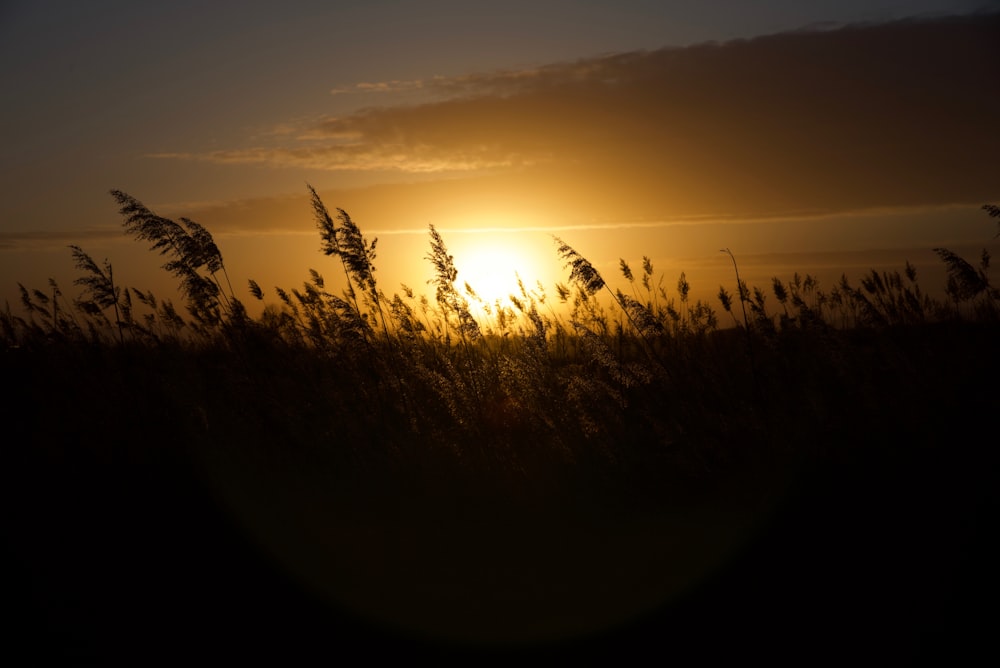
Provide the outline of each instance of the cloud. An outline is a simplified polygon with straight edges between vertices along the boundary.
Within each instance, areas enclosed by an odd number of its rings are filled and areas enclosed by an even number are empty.
[[[566,75],[566,65],[556,64],[536,69],[501,70],[487,73],[476,73],[449,77],[435,76],[429,79],[397,80],[378,82],[361,82],[331,89],[331,95],[384,93],[396,93],[416,91],[426,91],[440,97],[452,97],[463,94],[508,93],[516,92],[540,81],[545,74],[551,74],[558,78]]]
[[[381,93],[395,93],[405,91],[419,90],[425,87],[425,81],[419,80],[394,80],[382,82],[362,82],[335,88],[330,91],[331,95]]]
[[[351,92],[427,91],[436,97],[419,104],[373,107],[316,122],[287,145],[191,153],[160,153],[155,157],[326,170],[387,170],[402,173],[479,173],[492,170],[521,171],[526,188],[546,178],[560,194],[570,193],[601,208],[622,207],[624,215],[757,214],[814,208],[839,210],[865,207],[984,202],[1000,195],[1000,133],[995,132],[1000,102],[1000,13],[799,31],[733,42],[609,55],[529,69],[420,80],[355,84]]]
[[[207,161],[221,164],[256,164],[336,171],[391,171],[415,173],[460,172],[492,169],[530,164],[524,157],[512,154],[504,155],[485,147],[469,147],[463,150],[443,151],[435,145],[396,144],[380,143],[372,145],[359,143],[352,145],[315,146],[291,148],[262,148],[212,151],[205,153],[156,153],[148,157]]]
[[[117,226],[91,226],[93,227],[44,230],[24,230],[0,232],[0,251],[32,251],[50,249],[64,249],[70,244],[77,244],[89,242],[100,243],[119,240],[123,237],[121,228]]]

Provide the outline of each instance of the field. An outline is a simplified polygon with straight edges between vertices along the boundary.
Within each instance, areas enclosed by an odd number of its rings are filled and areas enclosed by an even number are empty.
[[[910,265],[821,286],[807,273],[752,287],[740,281],[736,256],[732,286],[720,288],[717,304],[689,301],[686,279],[662,281],[647,258],[608,281],[565,241],[554,246],[570,277],[552,293],[526,285],[506,304],[480,304],[473,290],[457,284],[446,241],[431,227],[428,256],[437,276],[430,299],[412,290],[387,296],[376,280],[374,246],[342,210],[332,215],[312,192],[321,246],[345,287],[333,290],[318,272],[252,318],[240,299],[266,297],[255,281],[237,292],[209,232],[192,221],[162,219],[126,193],[114,191],[127,234],[152,246],[178,281],[184,311],[150,293],[116,284],[112,268],[73,246],[81,294],[68,300],[57,285],[22,289],[22,309],[0,313],[0,357],[6,394],[2,482],[9,650],[45,656],[125,660],[200,653],[219,658],[377,655],[402,650],[413,656],[618,658],[653,648],[657,659],[766,657],[801,664],[866,655],[880,662],[949,661],[991,651],[996,619],[997,417],[1000,413],[1000,291],[991,284],[987,253],[973,263],[937,248],[950,273],[945,301],[928,297]]]

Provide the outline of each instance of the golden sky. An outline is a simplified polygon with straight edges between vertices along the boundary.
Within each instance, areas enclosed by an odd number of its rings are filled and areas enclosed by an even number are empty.
[[[974,14],[962,2],[960,17],[940,15],[946,7],[912,3],[918,18],[856,14],[788,15],[775,33],[753,24],[703,27],[665,36],[693,4],[680,2],[657,25],[633,29],[634,49],[624,19],[612,38],[575,27],[578,40],[541,49],[541,36],[526,30],[520,52],[510,25],[489,33],[482,51],[469,38],[441,54],[390,50],[379,64],[338,61],[324,77],[312,62],[294,82],[267,57],[283,61],[297,48],[293,20],[263,22],[254,51],[200,65],[196,59],[158,59],[147,73],[121,66],[112,81],[66,83],[73,105],[28,114],[32,94],[40,104],[54,94],[29,75],[59,63],[28,58],[23,71],[3,70],[12,87],[26,93],[4,114],[24,113],[21,132],[10,124],[0,235],[2,293],[16,306],[16,280],[38,288],[52,275],[72,294],[69,242],[116,264],[116,274],[145,290],[156,279],[159,259],[122,236],[109,188],[123,189],[163,215],[192,217],[214,233],[238,287],[252,277],[273,297],[273,286],[299,287],[313,267],[335,281],[335,267],[320,252],[305,183],[315,186],[330,209],[345,208],[369,238],[379,237],[378,277],[390,295],[402,282],[428,294],[427,225],[434,224],[455,256],[460,279],[492,297],[515,288],[514,271],[530,286],[540,279],[551,295],[555,281],[566,279],[550,236],[557,235],[591,259],[613,285],[626,288],[617,270],[620,257],[637,266],[646,255],[670,289],[685,270],[697,296],[712,300],[723,280],[733,289],[722,247],[731,248],[753,283],[795,271],[833,277],[917,262],[927,289],[944,285],[930,248],[943,245],[974,254],[992,242],[996,225],[978,207],[1000,201],[1000,16],[995,3]],[[595,2],[587,26],[612,22]],[[132,49],[142,46],[140,23],[128,23]],[[98,49],[96,58],[115,63],[129,54]],[[407,17],[406,5],[374,4]],[[444,12],[433,28],[451,36]],[[210,94],[199,87],[201,78],[216,83]],[[114,129],[102,145],[89,140]],[[175,95],[158,99],[157,84]],[[256,66],[260,79],[239,75]]]

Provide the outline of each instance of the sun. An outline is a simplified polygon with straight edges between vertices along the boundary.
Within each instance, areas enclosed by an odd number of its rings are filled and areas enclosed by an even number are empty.
[[[466,283],[472,290],[476,297],[469,297],[472,307],[481,306],[480,302],[493,306],[499,301],[509,304],[511,295],[521,298],[519,279],[528,291],[534,290],[537,282],[543,279],[546,273],[539,259],[537,248],[521,235],[506,233],[464,234],[453,246],[454,263],[458,271],[456,285],[460,292],[466,295]]]

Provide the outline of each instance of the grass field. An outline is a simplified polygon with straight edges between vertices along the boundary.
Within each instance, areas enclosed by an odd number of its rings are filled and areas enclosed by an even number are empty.
[[[570,276],[551,293],[525,286],[506,304],[477,304],[475,292],[457,284],[446,241],[431,227],[428,258],[435,270],[434,296],[384,293],[374,277],[374,248],[343,210],[332,215],[312,192],[321,244],[345,286],[336,292],[318,272],[252,318],[240,300],[266,295],[252,279],[245,294],[234,289],[210,233],[191,221],[162,219],[126,193],[115,191],[127,234],[159,251],[177,280],[184,310],[141,290],[115,284],[112,264],[99,264],[75,246],[79,296],[67,299],[58,285],[22,289],[21,310],[1,313],[0,363],[7,392],[2,484],[9,647],[14,651],[49,656],[126,660],[207,652],[219,658],[374,655],[401,650],[417,655],[618,658],[652,648],[659,659],[758,657],[809,663],[865,655],[896,662],[951,660],[989,651],[996,620],[997,430],[1000,411],[1000,300],[985,253],[975,264],[940,248],[950,279],[944,302],[927,297],[910,265],[821,286],[806,273],[751,287],[734,277],[715,304],[688,301],[684,275],[666,291],[649,261],[622,265],[617,289],[562,239],[554,247]]]

